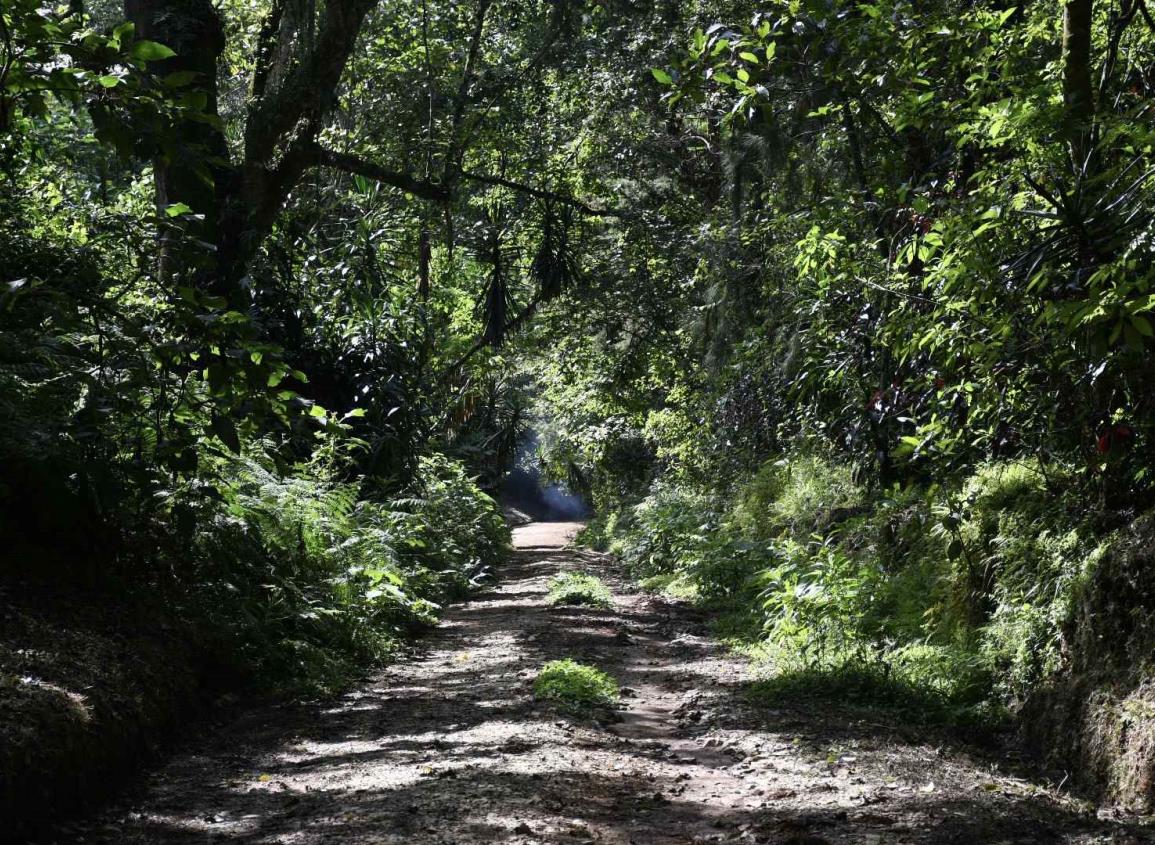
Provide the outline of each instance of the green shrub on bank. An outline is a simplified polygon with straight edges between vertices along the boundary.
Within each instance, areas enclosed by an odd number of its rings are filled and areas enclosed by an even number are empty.
[[[388,655],[408,629],[436,622],[442,602],[481,582],[508,545],[508,532],[493,500],[477,488],[460,465],[440,456],[421,459],[418,478],[407,495],[379,499],[362,497],[360,484],[330,480],[317,467],[302,467],[292,477],[280,474],[258,454],[231,461],[222,469],[221,502],[212,512],[201,514],[191,548],[185,548],[183,559],[191,558],[192,568],[185,577],[193,618],[203,618],[208,637],[217,639],[220,655],[238,674],[282,686],[303,685],[325,691],[339,686],[348,675]]]
[[[975,667],[972,655],[941,653],[930,656],[922,670],[903,665],[901,655],[844,657],[829,663],[778,666],[769,676],[754,683],[750,689],[750,698],[755,703],[770,707],[788,706],[816,700],[842,706],[880,708],[900,713],[905,724],[966,728],[971,739],[977,731],[993,731],[1005,726],[1006,709],[987,695],[988,688],[981,682],[982,670]],[[961,675],[952,678],[951,671],[962,669]]]
[[[534,694],[537,699],[550,702],[567,712],[577,715],[586,715],[593,711],[615,707],[619,697],[619,688],[615,680],[598,668],[578,663],[569,658],[548,662],[540,671],[534,683]]]
[[[588,535],[617,554],[644,583],[711,606],[729,634],[745,635],[748,647],[765,660],[770,671],[838,688],[851,674],[864,689],[866,676],[883,679],[888,690],[919,690],[914,700],[937,701],[942,710],[1019,701],[1031,686],[1059,668],[1061,632],[1072,611],[1074,598],[1101,551],[1089,529],[1053,490],[1072,487],[1058,472],[1023,462],[981,465],[966,481],[949,487],[868,490],[856,484],[847,465],[810,450],[766,464],[729,498],[658,481],[642,501],[594,524]]]

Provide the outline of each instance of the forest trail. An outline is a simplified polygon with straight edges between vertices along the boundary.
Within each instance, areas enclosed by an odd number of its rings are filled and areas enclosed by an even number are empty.
[[[621,580],[606,556],[565,547],[576,524],[539,524],[517,529],[515,555],[493,590],[449,610],[439,629],[418,643],[414,654],[336,702],[256,710],[187,747],[142,785],[133,802],[55,840],[94,843],[351,843],[607,843],[877,843],[938,843],[1141,842],[1143,835],[1081,813],[1075,802],[996,770],[991,763],[929,741],[902,739],[891,727],[803,706],[787,711],[756,711],[745,702],[746,663],[709,638],[701,620],[688,606],[636,591]],[[610,724],[566,720],[532,698],[532,679],[544,661],[570,656],[614,674],[625,689],[620,721]],[[574,568],[598,573],[615,590],[614,609],[550,608],[544,601],[550,576]]]

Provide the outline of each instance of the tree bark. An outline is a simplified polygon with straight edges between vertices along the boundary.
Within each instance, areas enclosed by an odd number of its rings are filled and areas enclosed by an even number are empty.
[[[1092,82],[1091,53],[1093,11],[1093,0],[1067,0],[1064,7],[1062,52],[1064,116],[1063,127],[1072,160],[1078,171],[1088,167],[1092,146],[1092,132],[1095,107]]]
[[[167,207],[179,203],[187,205],[195,216],[180,218],[180,227],[162,233],[158,259],[158,271],[162,278],[194,283],[193,274],[208,280],[213,293],[223,293],[219,285],[210,282],[218,277],[212,248],[220,242],[222,198],[230,174],[227,145],[222,130],[211,122],[183,120],[171,128],[170,138],[153,159],[157,213],[163,221]],[[136,38],[156,41],[174,50],[177,55],[155,63],[159,75],[190,71],[198,75],[187,91],[203,96],[202,114],[217,117],[217,61],[225,46],[223,25],[210,0],[124,0],[125,17],[134,23]]]

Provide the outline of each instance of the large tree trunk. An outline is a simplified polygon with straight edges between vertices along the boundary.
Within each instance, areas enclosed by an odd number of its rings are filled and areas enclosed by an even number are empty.
[[[233,287],[218,266],[222,208],[231,174],[226,143],[222,130],[210,122],[185,120],[172,127],[170,137],[154,158],[155,196],[160,219],[166,219],[165,209],[180,202],[192,209],[192,215],[174,219],[174,228],[162,234],[158,264],[160,277],[181,283],[194,284],[215,294],[228,295]],[[225,45],[222,22],[210,0],[125,0],[125,16],[135,24],[137,37],[159,42],[177,54],[156,64],[159,75],[188,71],[197,75],[188,92],[203,95],[202,114],[217,117],[217,63]]]
[[[1065,110],[1063,128],[1075,168],[1082,169],[1088,165],[1092,144],[1092,127],[1095,109],[1091,72],[1091,52],[1093,0],[1067,0],[1064,7],[1062,55],[1063,61],[1063,94]]]

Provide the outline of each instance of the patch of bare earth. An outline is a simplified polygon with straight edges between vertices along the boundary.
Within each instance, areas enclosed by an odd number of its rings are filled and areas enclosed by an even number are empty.
[[[781,712],[756,711],[744,699],[747,665],[711,639],[690,608],[625,587],[605,556],[563,548],[577,526],[536,524],[517,529],[517,551],[496,589],[452,610],[411,659],[391,666],[366,686],[329,705],[301,705],[251,713],[204,739],[156,773],[131,807],[64,834],[56,841],[138,843],[524,843],[901,843],[1127,843],[1145,841],[1143,829],[1094,818],[1069,799],[996,769],[964,752],[898,736],[892,728],[804,706]],[[610,671],[625,688],[621,720],[610,724],[568,721],[532,699],[532,679],[544,661],[568,656]],[[614,608],[549,608],[544,600],[550,576],[570,568],[598,572],[615,590]]]

